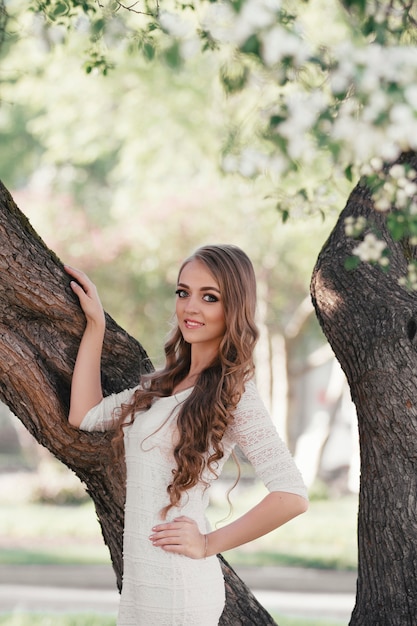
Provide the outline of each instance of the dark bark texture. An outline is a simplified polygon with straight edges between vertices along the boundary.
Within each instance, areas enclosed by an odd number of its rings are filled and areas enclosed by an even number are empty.
[[[386,216],[374,211],[370,191],[360,182],[352,193],[332,233],[321,251],[312,277],[311,292],[318,319],[346,375],[358,416],[361,455],[361,479],[358,522],[358,546],[359,556],[356,604],[350,622],[350,626],[415,626],[417,622],[417,471],[417,296],[399,285],[398,279],[406,273],[408,262],[415,257],[415,250],[406,243],[394,243],[386,227]],[[345,261],[357,243],[346,237],[343,222],[348,216],[369,218],[388,245],[390,252],[390,270],[386,274],[378,267],[363,263],[356,270],[348,271],[344,268]],[[403,154],[399,162],[409,162],[417,171],[417,154]]]
[[[71,376],[85,321],[77,300],[69,286],[69,279],[56,255],[48,249],[15,204],[7,189],[0,182],[0,398],[22,422],[32,435],[80,478],[94,502],[104,540],[109,549],[119,589],[122,581],[122,546],[125,490],[122,471],[115,466],[110,474],[106,469],[112,462],[110,433],[84,433],[70,427],[67,422]],[[104,395],[136,385],[142,373],[152,371],[152,365],[141,345],[106,315],[107,322],[102,361],[102,382]],[[246,586],[220,556],[226,582],[227,603],[221,621],[222,625],[236,626],[241,625],[272,626],[276,623],[259,604]]]

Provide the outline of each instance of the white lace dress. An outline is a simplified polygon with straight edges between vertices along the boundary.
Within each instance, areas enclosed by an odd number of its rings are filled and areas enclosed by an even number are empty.
[[[217,626],[224,606],[225,598],[224,581],[217,556],[197,560],[166,552],[152,545],[149,539],[152,527],[161,522],[159,512],[168,502],[166,487],[172,481],[172,470],[175,466],[172,454],[172,443],[175,432],[178,409],[192,389],[188,389],[171,396],[159,399],[145,412],[138,413],[133,424],[125,428],[125,447],[127,474],[123,560],[124,564],[123,583],[117,625],[122,626]],[[223,439],[225,455],[219,464],[219,474],[235,445],[239,446],[254,467],[255,471],[270,491],[285,491],[307,497],[305,486],[288,450],[278,435],[253,382],[249,382],[237,408],[233,425],[228,428]],[[182,496],[181,506],[169,511],[167,521],[182,515],[195,519],[202,534],[210,530],[205,515],[210,491],[201,483]],[[85,416],[80,428],[87,431],[105,430],[111,426],[113,409],[128,401],[133,393],[132,389],[105,398]],[[208,472],[204,477],[210,484],[215,476]]]

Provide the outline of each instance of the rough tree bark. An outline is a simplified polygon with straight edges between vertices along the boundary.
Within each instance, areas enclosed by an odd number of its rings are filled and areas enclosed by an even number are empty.
[[[0,181],[0,397],[37,440],[73,471],[83,481],[95,505],[104,540],[109,549],[119,590],[122,578],[122,551],[124,488],[122,473],[115,468],[110,477],[105,467],[111,462],[110,445],[110,434],[84,433],[70,427],[67,422],[71,374],[84,326],[84,317],[69,285],[69,279],[56,255],[48,249],[16,206],[10,194]],[[142,373],[152,370],[152,366],[142,346],[122,329],[108,315],[102,362],[102,382],[105,395],[134,385]],[[233,626],[242,625],[273,626],[275,622],[227,563],[219,556],[225,576],[227,597],[225,609],[220,624]]]
[[[399,277],[405,274],[409,260],[416,257],[416,249],[393,241],[386,227],[386,217],[374,211],[370,191],[359,183],[352,193],[332,233],[320,253],[312,278],[311,292],[319,321],[346,375],[358,416],[361,453],[361,483],[359,500],[358,537],[359,560],[356,603],[350,622],[350,626],[414,626],[417,622],[417,518],[416,514],[417,480],[417,294],[409,292],[398,284]],[[344,219],[349,216],[363,216],[372,220],[389,247],[391,264],[389,274],[370,264],[362,264],[354,271],[344,270],[344,263],[355,244],[344,235]],[[417,154],[403,154],[399,162],[409,162],[417,171]]]

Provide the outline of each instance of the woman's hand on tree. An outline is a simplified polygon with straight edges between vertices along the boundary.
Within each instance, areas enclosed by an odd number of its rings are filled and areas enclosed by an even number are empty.
[[[95,323],[105,323],[104,311],[95,284],[91,281],[85,273],[77,269],[67,265],[64,266],[66,272],[75,279],[70,282],[70,286],[79,299],[80,305],[88,321]]]

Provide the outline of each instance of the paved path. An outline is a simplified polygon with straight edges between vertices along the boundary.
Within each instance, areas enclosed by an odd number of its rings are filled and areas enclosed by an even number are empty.
[[[54,565],[32,566],[7,565],[0,567],[0,612],[20,610],[27,611],[93,611],[99,613],[116,613],[118,602],[118,593],[115,588],[115,577],[111,566],[58,566]],[[325,618],[340,620],[340,625],[347,624],[354,605],[356,575],[352,572],[342,572],[296,568],[262,567],[235,567],[236,571],[252,590],[264,607],[284,615],[310,618]]]

